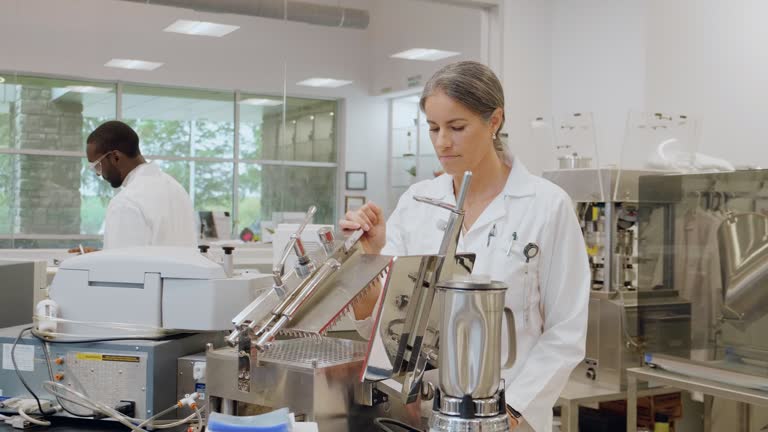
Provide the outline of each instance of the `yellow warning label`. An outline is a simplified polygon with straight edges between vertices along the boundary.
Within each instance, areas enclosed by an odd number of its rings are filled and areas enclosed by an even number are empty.
[[[127,362],[134,363],[140,363],[140,357],[136,356],[129,356],[115,355],[92,353],[77,353],[76,357],[78,360],[97,361]]]
[[[92,353],[77,353],[77,359],[80,360],[101,361],[102,361],[102,354]]]
[[[132,356],[110,355],[106,355],[106,354],[102,356],[103,361],[124,362],[136,363],[140,362],[140,358],[137,356]]]

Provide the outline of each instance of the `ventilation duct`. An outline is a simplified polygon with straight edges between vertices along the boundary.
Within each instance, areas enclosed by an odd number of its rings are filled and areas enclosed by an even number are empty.
[[[285,1],[281,0],[122,0],[137,3],[190,9],[201,12],[243,15],[292,21],[324,26],[360,29],[365,29],[369,26],[370,17],[367,10],[331,6],[292,0]]]

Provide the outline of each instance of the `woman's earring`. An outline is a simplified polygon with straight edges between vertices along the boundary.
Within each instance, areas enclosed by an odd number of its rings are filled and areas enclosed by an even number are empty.
[[[495,132],[492,136],[492,137],[494,141],[497,140],[497,135]]]

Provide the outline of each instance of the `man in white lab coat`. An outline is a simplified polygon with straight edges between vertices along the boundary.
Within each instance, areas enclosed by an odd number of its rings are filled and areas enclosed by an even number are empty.
[[[168,246],[197,247],[194,212],[190,197],[180,184],[154,164],[147,162],[141,154],[139,147],[139,137],[131,127],[119,121],[108,121],[94,130],[87,139],[87,157],[91,168],[114,188],[122,188],[110,202],[106,213],[104,235],[104,249],[146,246]]]

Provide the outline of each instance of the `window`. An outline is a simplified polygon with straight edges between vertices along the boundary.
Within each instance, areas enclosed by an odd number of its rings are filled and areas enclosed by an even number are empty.
[[[0,74],[7,79],[0,87],[0,247],[66,247],[78,244],[100,246],[106,207],[114,192],[110,186],[86,169],[85,139],[100,123],[115,118],[118,91],[121,99],[121,120],[132,126],[140,136],[142,154],[186,187],[197,211],[229,211],[237,234],[246,226],[257,231],[262,220],[272,220],[274,213],[305,211],[311,204],[318,207],[315,223],[332,223],[336,220],[337,159],[336,120],[338,108],[337,101],[278,97],[228,92],[99,83],[31,77],[10,77]]]
[[[234,97],[233,93],[126,85],[122,94],[122,120],[136,130],[140,138],[140,146],[145,158],[157,164],[167,173],[175,178],[188,192],[196,210],[232,212],[234,160]]]
[[[87,245],[98,245],[103,215],[111,192],[85,171],[84,146],[85,136],[99,123],[115,117],[116,85],[109,83],[98,83],[47,78],[0,75],[6,79],[0,86],[0,239],[6,247],[55,247],[80,243]]]
[[[305,212],[310,205],[316,205],[318,209],[314,219],[316,223],[334,223],[336,204],[337,154],[336,131],[337,102],[298,98],[271,98],[250,94],[241,94],[240,99],[240,114],[239,207],[240,211],[238,228],[253,227],[256,220],[273,220],[273,212]]]

